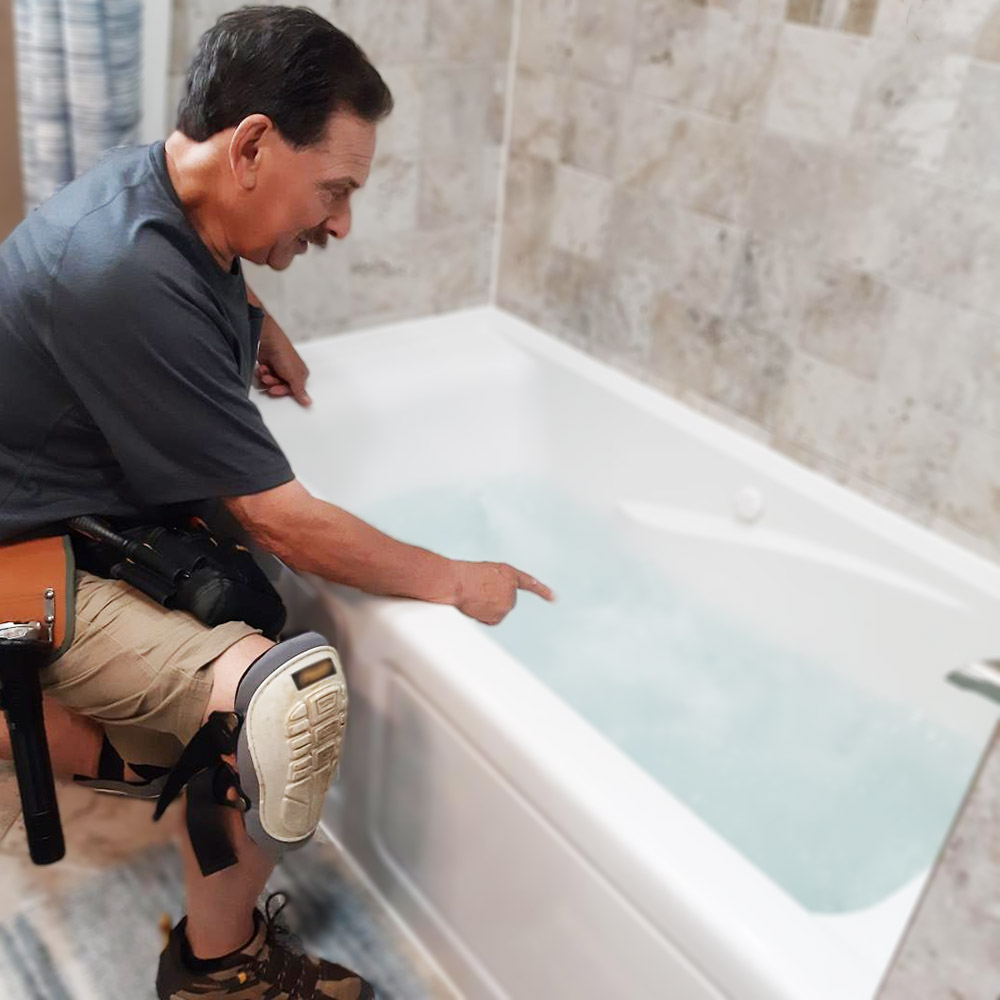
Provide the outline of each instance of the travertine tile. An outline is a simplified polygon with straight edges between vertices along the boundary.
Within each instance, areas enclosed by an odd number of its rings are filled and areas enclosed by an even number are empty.
[[[900,235],[897,250],[885,269],[885,274],[909,287],[926,290],[960,304],[995,314],[1000,313],[1000,305],[996,293],[996,276],[1000,267],[1000,193],[957,190],[942,186],[936,189],[932,200],[920,213],[908,219],[906,228]]]
[[[847,469],[856,456],[862,434],[858,414],[866,412],[875,390],[875,383],[855,375],[840,367],[803,354],[796,354],[790,362],[784,390],[774,418],[774,445],[780,450],[806,451],[833,461]]]
[[[847,7],[841,26],[844,31],[861,35],[871,35],[873,31],[878,8],[879,0],[848,0]]]
[[[878,40],[873,50],[872,63],[854,123],[858,149],[887,162],[928,171],[938,171],[941,166],[969,67],[969,56],[954,53],[948,45],[936,41],[920,44],[892,39]]]
[[[1000,451],[1000,436],[981,428],[967,427],[962,431],[958,447],[942,488],[942,498],[937,510],[941,516],[968,530],[993,539],[1000,537],[1000,463],[996,460]]]
[[[987,390],[985,385],[994,366],[1000,370],[1000,355],[993,359],[992,345],[996,343],[997,322],[939,299],[913,292],[899,291],[893,314],[886,323],[886,347],[877,376],[882,394],[894,396],[899,402],[918,401],[964,424],[989,425],[987,406],[981,404],[1000,388],[1000,379]],[[1000,399],[995,404],[1000,411]]]
[[[796,23],[808,25],[819,25],[823,4],[823,0],[787,0],[786,20]]]
[[[419,63],[379,65],[378,69],[393,95],[394,109],[390,116],[378,125],[376,136],[376,161],[388,153],[399,155],[416,154],[421,146],[421,133],[423,114],[423,79],[422,68]]]
[[[377,67],[380,62],[395,63],[408,62],[424,58],[427,33],[429,0],[382,0],[378,3],[360,3],[355,0],[348,4],[343,3],[334,9],[333,22],[352,36]]]
[[[797,342],[804,319],[806,306],[810,302],[817,280],[820,256],[817,248],[786,244],[752,234],[742,249],[737,266],[735,286],[730,315],[736,321],[756,329],[770,330],[784,335],[789,342]]]
[[[623,111],[621,138],[617,149],[615,175],[618,182],[629,187],[651,191],[689,209],[730,221],[738,221],[742,218],[751,171],[751,134],[744,126],[676,109],[662,102],[636,97],[628,101]]]
[[[870,49],[867,40],[844,34],[789,24],[783,31],[779,42],[777,60],[769,94],[765,121],[769,129],[801,138],[827,142],[840,142],[848,137],[862,87],[870,66]]]
[[[569,84],[562,127],[561,141],[562,159],[565,163],[593,174],[608,176],[612,174],[615,150],[618,143],[618,120],[622,99],[621,92],[601,85],[580,81],[573,81]]]
[[[555,165],[548,160],[512,155],[508,161],[498,296],[501,305],[520,307],[534,307],[536,316],[540,315],[545,296],[545,259],[550,246],[549,238],[555,195]]]
[[[610,224],[613,188],[609,180],[563,165],[556,167],[555,184],[555,200],[551,233],[552,245],[569,253],[595,260],[599,259],[603,253]]]
[[[677,393],[691,392],[707,396],[712,384],[717,363],[716,352],[723,335],[724,322],[719,316],[687,305],[667,292],[655,292],[651,297],[649,368],[655,380]]]
[[[294,285],[294,294],[283,296],[278,312],[271,301],[260,292],[261,300],[282,324],[285,331],[293,340],[305,340],[326,335],[344,327],[350,317],[352,308],[349,252],[347,246],[332,241],[323,249],[312,247],[295,261],[287,274],[287,282]]]
[[[750,228],[762,235],[793,242],[816,244],[822,242],[826,236],[838,164],[826,146],[781,136],[764,134],[760,137],[755,150],[755,164],[750,186],[747,220]]]
[[[459,225],[464,222],[491,221],[496,203],[495,191],[490,193],[487,203],[483,172],[486,163],[482,148],[464,147],[456,150],[426,155],[421,164],[419,202],[419,225],[421,229]]]
[[[417,223],[420,182],[420,166],[414,154],[399,154],[384,152],[373,159],[369,176],[364,188],[351,196],[352,224],[356,236],[363,238],[377,235],[382,232],[414,229]]]
[[[793,355],[791,348],[783,338],[768,331],[754,330],[741,324],[732,322],[724,325],[715,352],[715,360],[708,392],[710,396],[730,409],[765,427],[773,427],[775,420],[775,414],[783,395]]]
[[[854,472],[894,492],[915,506],[929,512],[936,508],[940,500],[961,435],[961,429],[957,422],[920,402],[899,398],[894,392],[885,392],[880,386],[871,399],[866,413],[859,417],[863,429],[857,454],[850,464]]]
[[[494,35],[504,16],[508,21],[511,15],[512,0],[429,0],[425,54],[435,59],[458,60],[487,60],[496,57]],[[506,58],[506,51],[498,53],[500,58]]]
[[[442,312],[465,307],[485,304],[488,300],[493,239],[493,226],[485,222],[464,221],[461,225],[440,229],[421,231],[416,235],[415,250],[427,264],[425,271],[429,300],[429,312]]]
[[[746,22],[725,10],[685,3],[667,4],[654,0],[641,0],[637,17],[635,60],[632,83],[635,92],[665,99],[680,105],[734,119],[755,119],[761,115],[771,78],[780,26],[777,22],[765,21]]]
[[[893,270],[901,255],[909,253],[908,245],[925,237],[915,234],[915,226],[932,210],[939,190],[927,174],[887,167],[867,158],[848,156],[838,165],[826,241],[830,254],[860,270],[878,274]]]
[[[567,72],[573,55],[575,37],[572,29],[578,4],[576,0],[524,0],[521,10],[520,39],[517,55],[519,66],[533,69],[539,72]]]
[[[1000,437],[1000,322],[993,318],[984,322],[981,332],[983,338],[985,359],[979,373],[980,389],[975,409],[968,423],[978,426]],[[1000,546],[1000,537],[995,540]]]
[[[417,234],[410,230],[398,233],[385,233],[366,238],[355,237],[348,246],[349,251],[350,281],[352,312],[360,316],[375,314],[380,315],[394,313],[405,303],[410,315],[420,315],[430,311],[431,286],[429,277],[423,270],[417,244]],[[456,260],[461,256],[461,249],[455,248]]]
[[[598,263],[553,247],[546,259],[544,307],[547,328],[569,336],[576,344],[598,352],[607,359],[630,357],[640,361],[646,355],[645,345],[614,311],[608,292],[609,273]]]
[[[572,28],[573,36],[573,49],[570,61],[570,70],[579,77],[619,86],[627,83],[631,72],[635,18],[638,0],[576,0],[576,13]]]
[[[993,62],[1000,62],[1000,6],[997,6],[980,31],[973,47],[973,55],[978,59]]]
[[[824,266],[817,275],[805,308],[799,339],[800,346],[810,353],[843,367],[862,377],[873,378],[878,374],[885,348],[888,325],[896,304],[897,292],[867,274],[838,267]]]
[[[558,162],[562,155],[562,136],[569,120],[566,107],[567,95],[572,83],[571,79],[550,73],[541,73],[526,68],[519,71],[515,85],[513,99],[514,103],[511,130],[511,154],[518,156],[532,156]]]
[[[731,298],[738,260],[746,237],[743,231],[712,219],[679,209],[670,202],[623,190],[616,195],[609,250],[608,265],[614,269],[630,268],[640,264],[655,269],[659,285],[685,303],[718,315],[725,315]]]
[[[427,151],[450,149],[467,144],[479,147],[486,139],[492,104],[494,77],[492,64],[471,66],[460,63],[428,63],[423,70],[423,114],[421,128],[423,150]]]
[[[1000,65],[973,63],[970,67],[951,130],[944,165],[945,171],[959,183],[993,191],[1000,190],[1000,128],[998,124],[998,108],[1000,104]]]
[[[787,0],[786,17],[788,21],[859,35],[870,35],[873,30],[879,0]]]
[[[915,33],[909,29],[908,24],[913,8],[919,0],[879,0],[874,22],[873,35],[877,38],[902,39],[915,39]]]
[[[971,50],[995,8],[995,0],[915,0],[909,0],[905,18],[905,30],[910,37],[923,41],[929,41],[935,38],[949,40],[964,51]]]

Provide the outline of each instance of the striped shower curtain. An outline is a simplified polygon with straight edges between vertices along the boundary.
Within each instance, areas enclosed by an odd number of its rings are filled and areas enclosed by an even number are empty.
[[[19,127],[26,212],[34,208],[70,180],[91,166],[107,148],[135,141],[141,109],[141,0],[15,0]]]

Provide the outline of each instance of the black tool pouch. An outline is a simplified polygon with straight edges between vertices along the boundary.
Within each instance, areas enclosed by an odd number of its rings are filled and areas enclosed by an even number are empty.
[[[285,622],[285,610],[280,597],[254,560],[249,550],[231,539],[217,538],[199,521],[188,527],[154,525],[114,529],[99,518],[85,517],[70,521],[77,566],[98,576],[125,581],[167,608],[189,611],[209,627],[230,621],[243,621],[276,640]]]

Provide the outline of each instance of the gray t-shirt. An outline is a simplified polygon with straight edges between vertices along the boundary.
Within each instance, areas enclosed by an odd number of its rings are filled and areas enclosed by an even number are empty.
[[[145,518],[162,507],[263,491],[291,480],[292,470],[248,397],[263,313],[249,305],[238,260],[228,274],[220,267],[187,220],[168,176],[162,143],[118,149],[33,211],[0,246],[0,540],[38,531],[80,514]]]

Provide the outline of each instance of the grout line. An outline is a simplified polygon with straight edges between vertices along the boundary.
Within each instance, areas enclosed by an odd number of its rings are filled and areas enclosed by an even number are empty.
[[[518,57],[523,0],[513,0],[511,39],[508,57],[503,138],[500,149],[501,160],[498,180],[497,205],[494,221],[494,232],[488,304],[496,305],[497,299],[502,243],[502,235],[506,196],[506,185],[509,163]]]

